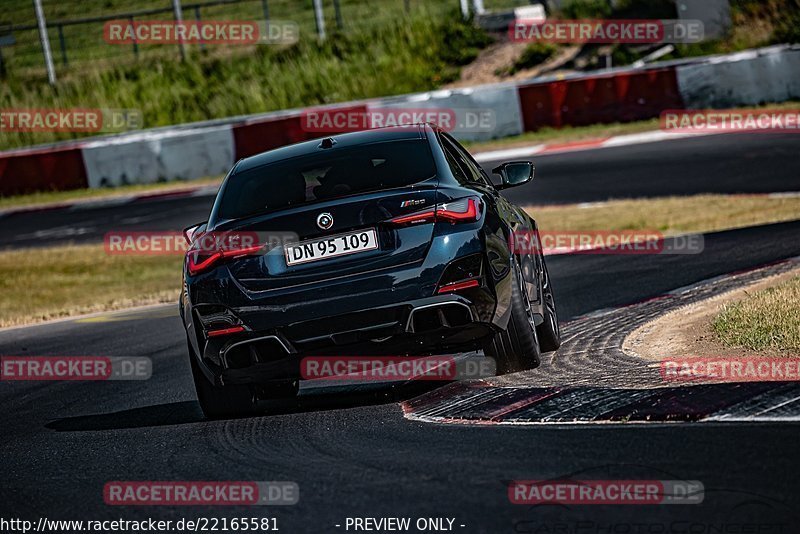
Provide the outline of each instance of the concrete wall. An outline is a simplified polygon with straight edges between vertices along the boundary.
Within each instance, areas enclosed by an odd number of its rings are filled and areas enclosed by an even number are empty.
[[[766,49],[758,52],[751,51],[717,58],[706,63],[680,66],[676,68],[678,83],[686,107],[691,109],[722,108],[745,105],[754,105],[771,102],[780,102],[800,98],[800,49]]]
[[[82,150],[89,187],[105,187],[136,183],[149,183],[172,180],[188,180],[226,173],[234,163],[234,143],[231,126],[222,126],[179,131],[150,133],[146,132],[115,138],[110,141],[89,142],[82,146]]]
[[[451,110],[454,118],[452,129],[445,124],[439,125],[451,132],[457,139],[465,141],[481,141],[517,135],[523,132],[518,89],[513,85],[488,85],[479,87],[438,91],[409,95],[397,98],[372,101],[368,103],[368,110],[373,111],[384,109],[402,109],[415,110],[420,109],[441,110],[444,114]]]

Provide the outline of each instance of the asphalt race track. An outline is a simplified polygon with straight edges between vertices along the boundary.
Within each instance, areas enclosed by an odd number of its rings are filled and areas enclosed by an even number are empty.
[[[151,380],[140,382],[66,383],[27,382],[2,384],[3,413],[0,473],[4,516],[80,519],[267,515],[278,518],[281,530],[288,532],[334,531],[349,516],[455,517],[465,532],[537,532],[577,522],[604,525],[646,521],[656,527],[674,521],[779,524],[785,533],[796,522],[798,464],[794,455],[800,428],[797,424],[664,424],[643,429],[634,426],[488,427],[438,425],[406,421],[397,402],[424,392],[418,387],[353,390],[335,395],[305,390],[300,410],[271,416],[218,422],[204,422],[195,401],[181,330],[174,305],[0,332],[0,353],[18,355],[68,355],[151,356],[154,366]],[[633,298],[771,260],[800,255],[799,222],[706,235],[707,252],[697,256],[663,256],[567,256],[551,258],[550,265],[564,318]],[[509,504],[505,488],[509,480],[581,477],[589,479],[700,479],[707,488],[703,505],[648,507],[562,507],[538,509]],[[288,480],[298,482],[302,496],[298,505],[271,509],[123,508],[105,506],[101,488],[110,480]],[[773,251],[762,242],[767,235],[776,246]]]
[[[508,191],[508,198],[521,205],[602,201],[611,198],[630,198],[707,193],[764,193],[800,191],[800,141],[795,134],[731,134],[682,139],[594,150],[537,156],[533,158],[537,168],[533,183],[520,190]],[[155,200],[77,209],[29,212],[0,216],[0,248],[42,246],[71,242],[81,243],[102,241],[107,231],[177,231],[207,218],[214,196],[163,198]],[[501,161],[489,161],[483,165],[488,172]]]
[[[0,503],[3,517],[74,519],[241,517],[276,517],[281,532],[344,532],[347,517],[452,518],[454,532],[581,533],[795,533],[800,522],[800,466],[795,455],[800,432],[798,423],[694,423],[528,426],[434,424],[405,419],[400,403],[430,391],[438,384],[341,388],[335,391],[304,388],[299,407],[271,405],[273,416],[205,422],[196,403],[176,304],[0,331],[0,355],[148,356],[153,360],[153,375],[144,382],[1,382]],[[539,179],[524,199],[537,203],[587,201],[613,196],[645,196],[702,192],[764,192],[800,190],[799,142],[787,135],[695,139],[538,158]],[[702,255],[580,255],[551,257],[548,262],[563,323],[597,310],[629,304],[717,276],[800,255],[800,221],[707,234]],[[117,480],[221,480],[294,481],[300,486],[300,503],[281,507],[111,507],[103,502],[103,484]],[[706,487],[702,504],[633,506],[515,505],[508,500],[509,481],[551,479],[698,480]],[[15,235],[77,224],[90,230],[70,238],[95,240],[124,217],[155,215],[150,229],[177,228],[203,218],[209,198],[159,200],[160,211],[138,204],[92,210],[13,215],[3,220],[0,241],[5,246],[29,245],[13,241]],[[534,373],[548,373],[548,357]],[[63,239],[51,235],[46,244]]]

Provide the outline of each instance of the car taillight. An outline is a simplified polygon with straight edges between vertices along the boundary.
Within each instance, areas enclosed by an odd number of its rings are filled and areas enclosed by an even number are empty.
[[[481,282],[477,279],[473,279],[460,282],[457,282],[442,286],[437,290],[437,294],[440,294],[454,292],[470,288],[479,287]]]
[[[215,250],[202,250],[207,247],[196,247],[187,251],[189,274],[195,275],[209,270],[222,261],[260,254],[264,248],[264,244],[259,244],[251,246],[239,248],[227,249],[218,248]]]
[[[210,330],[206,333],[208,337],[216,337],[228,335],[245,331],[245,326],[237,325],[233,326],[224,328]]]
[[[438,285],[437,294],[449,293],[482,286],[483,262],[481,254],[472,254],[452,261],[445,269],[439,281]]]
[[[432,208],[402,216],[396,217],[388,221],[391,225],[400,226],[437,222],[449,222],[453,224],[465,222],[473,222],[479,219],[481,215],[482,204],[480,199],[476,197],[469,197],[459,200],[437,205]]]

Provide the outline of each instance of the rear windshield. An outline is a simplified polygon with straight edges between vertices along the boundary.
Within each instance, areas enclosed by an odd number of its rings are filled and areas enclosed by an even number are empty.
[[[361,193],[401,187],[420,182],[435,176],[435,166],[427,140],[404,140],[370,144],[338,149],[334,148],[311,155],[277,162],[230,176],[218,205],[217,218],[222,219],[235,219],[316,201],[325,200]]]

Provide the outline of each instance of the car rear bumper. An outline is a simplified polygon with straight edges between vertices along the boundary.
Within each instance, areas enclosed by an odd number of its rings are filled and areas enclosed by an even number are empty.
[[[226,268],[190,280],[182,297],[182,317],[195,353],[202,355],[201,363],[208,378],[215,382],[239,383],[281,378],[297,378],[300,361],[306,355],[385,355],[394,356],[450,353],[478,348],[482,340],[504,325],[510,297],[507,273],[498,273],[487,258],[484,243],[477,231],[469,230],[437,236],[424,261],[350,276],[331,276],[317,282],[264,291],[251,291],[239,284]],[[484,263],[479,286],[462,289],[452,293],[437,294],[437,288],[449,266],[477,254]],[[217,337],[206,336],[212,325],[241,325],[245,331]]]
[[[301,378],[301,358],[309,356],[341,357],[358,355],[397,356],[446,353],[479,348],[481,341],[494,332],[491,322],[495,306],[494,296],[487,288],[473,288],[460,295],[442,295],[344,314],[339,314],[261,331],[251,329],[225,337],[201,339],[203,350],[202,366],[208,378],[218,384],[262,383],[266,381]]]

